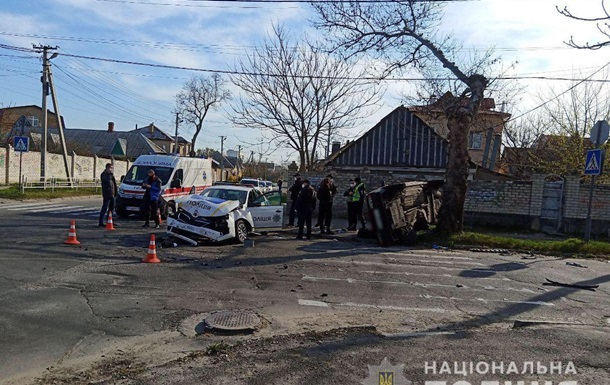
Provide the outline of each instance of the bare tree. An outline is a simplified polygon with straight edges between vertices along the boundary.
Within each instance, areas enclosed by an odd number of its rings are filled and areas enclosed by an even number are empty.
[[[421,0],[389,1],[377,3],[365,3],[354,0],[338,2],[312,2],[311,6],[316,10],[319,19],[313,24],[332,33],[332,45],[334,50],[339,50],[349,57],[367,54],[383,60],[386,64],[384,74],[390,74],[408,67],[425,68],[431,65],[440,65],[461,83],[461,93],[454,103],[447,104],[445,108],[447,119],[449,150],[443,198],[437,229],[442,235],[461,232],[463,228],[464,203],[466,195],[469,160],[468,151],[468,136],[471,123],[477,115],[489,80],[482,74],[483,66],[471,66],[467,72],[454,63],[457,57],[452,40],[438,34],[437,28],[442,16],[442,2]]]
[[[360,118],[359,113],[362,109],[372,106],[378,101],[379,88],[376,82],[363,80],[364,73],[355,71],[349,63],[332,57],[322,51],[313,43],[305,39],[295,44],[291,44],[287,31],[280,26],[275,26],[271,36],[244,61],[238,61],[236,72],[241,73],[232,77],[232,81],[243,91],[243,95],[233,109],[232,122],[239,126],[257,128],[273,142],[277,145],[292,148],[298,152],[301,171],[309,169],[315,161],[317,149],[326,144],[329,135],[337,133],[346,128],[353,127]]]
[[[196,142],[197,138],[203,127],[204,121],[210,109],[216,109],[224,102],[228,101],[231,97],[230,93],[226,88],[226,83],[219,74],[214,74],[208,77],[203,76],[197,77],[193,77],[185,82],[182,90],[176,96],[176,110],[181,114],[183,121],[194,126],[195,130],[191,141],[192,145],[191,156],[195,155]]]
[[[567,6],[562,9],[557,6],[556,8],[559,13],[571,19],[588,22],[596,23],[598,30],[605,37],[594,43],[585,42],[584,44],[576,43],[573,36],[565,43],[573,48],[597,50],[606,46],[610,45],[610,13],[606,7],[605,0],[601,0],[602,15],[598,17],[587,17],[577,16],[570,11]]]

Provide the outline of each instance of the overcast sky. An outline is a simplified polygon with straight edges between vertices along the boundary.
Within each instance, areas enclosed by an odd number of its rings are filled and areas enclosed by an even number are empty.
[[[68,128],[105,129],[108,121],[114,121],[117,130],[127,130],[153,123],[172,135],[174,131],[173,111],[175,96],[186,79],[197,73],[186,70],[165,69],[73,58],[61,54],[72,54],[155,64],[218,70],[228,70],[239,56],[243,57],[253,46],[261,43],[274,23],[281,22],[297,34],[309,29],[307,4],[286,2],[272,3],[222,2],[183,0],[3,0],[0,12],[0,43],[28,48],[35,44],[58,46],[60,55],[51,62],[61,110]],[[610,61],[610,50],[586,51],[571,49],[563,43],[573,34],[578,41],[594,41],[602,37],[592,24],[572,21],[558,14],[554,7],[568,6],[575,13],[585,16],[601,16],[601,0],[482,0],[454,2],[448,5],[442,27],[444,31],[450,32],[467,47],[483,50],[493,45],[506,63],[519,62],[511,74],[519,76],[586,77]],[[39,54],[0,49],[0,106],[41,104]],[[246,153],[260,151],[259,133],[253,130],[234,128],[220,111],[212,115],[197,141],[197,147],[220,147],[220,135],[226,135],[225,148],[236,148],[237,144],[244,144]],[[403,85],[391,84],[378,112],[353,129],[353,135],[363,132],[400,104],[397,93]],[[522,112],[534,105],[527,95],[552,86],[561,89],[570,85],[554,80],[523,80],[526,90]],[[283,150],[269,151],[263,146],[264,157],[272,161],[284,161],[291,153]],[[193,132],[187,127],[180,127],[180,135],[190,138]]]

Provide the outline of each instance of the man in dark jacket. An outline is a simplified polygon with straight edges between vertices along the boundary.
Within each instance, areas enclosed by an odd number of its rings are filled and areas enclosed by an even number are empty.
[[[114,211],[115,207],[115,201],[117,194],[117,183],[115,178],[113,174],[113,167],[112,163],[107,163],[104,170],[100,176],[103,201],[102,207],[100,211],[99,218],[99,222],[98,227],[106,226],[103,222],[105,216],[110,212]]]
[[[319,208],[318,223],[316,223],[320,226],[321,234],[332,234],[331,227],[333,198],[336,194],[337,190],[333,182],[332,175],[329,174],[323,179],[317,192],[317,197],[320,202]]]
[[[146,189],[144,196],[144,208],[145,222],[142,227],[149,227],[149,222],[151,214],[154,218],[155,224],[155,228],[160,228],[160,222],[158,212],[158,202],[161,195],[161,181],[155,174],[154,170],[150,169],[148,172],[148,177],[142,185],[142,187]]]
[[[287,190],[290,194],[291,203],[290,208],[289,217],[289,221],[288,226],[294,226],[295,217],[296,213],[296,202],[302,187],[303,182],[299,173],[294,174],[294,184]]]
[[[306,179],[303,182],[299,195],[296,201],[296,207],[298,218],[298,224],[299,230],[296,239],[302,239],[304,227],[306,224],[307,228],[306,238],[311,240],[311,226],[312,216],[316,203],[316,194],[314,189],[310,185],[310,181]]]

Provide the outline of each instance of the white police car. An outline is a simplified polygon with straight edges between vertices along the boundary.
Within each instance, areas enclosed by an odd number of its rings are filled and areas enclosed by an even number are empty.
[[[256,188],[236,185],[219,185],[206,188],[201,194],[189,195],[177,201],[175,213],[167,219],[167,233],[196,245],[200,240],[217,241],[222,241],[233,238],[242,244],[250,231],[271,228],[281,228],[283,223],[283,207],[281,203],[281,197],[277,191],[264,194]]]

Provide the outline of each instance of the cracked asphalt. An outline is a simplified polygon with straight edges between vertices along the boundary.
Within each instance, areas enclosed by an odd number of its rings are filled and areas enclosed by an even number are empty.
[[[404,377],[418,384],[434,380],[458,382],[461,376],[434,377],[422,370],[426,361],[517,361],[573,361],[578,371],[578,384],[610,384],[610,263],[604,260],[576,260],[558,257],[432,249],[380,248],[349,233],[297,242],[290,230],[254,237],[254,247],[230,244],[157,249],[161,264],[155,265],[140,263],[147,251],[150,234],[137,219],[116,220],[117,230],[112,232],[96,227],[99,198],[71,201],[69,206],[81,205],[83,210],[61,213],[62,202],[20,203],[0,202],[1,227],[7,238],[0,255],[0,384],[269,384],[361,383],[367,376],[369,365],[379,365],[385,356],[395,365],[404,365]],[[201,333],[201,323],[207,314],[225,309],[253,311],[263,319],[263,326],[252,334],[239,335]],[[560,381],[569,379],[564,376],[548,377],[532,374],[524,376],[506,376],[496,380]],[[600,285],[595,291],[546,285],[546,278],[559,282]],[[64,245],[71,219],[76,219],[80,246]],[[473,383],[487,379],[473,374],[466,379]],[[163,232],[158,231],[158,244],[162,244]],[[565,264],[576,261],[587,268]]]

